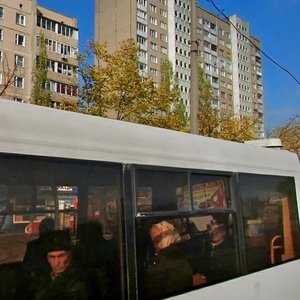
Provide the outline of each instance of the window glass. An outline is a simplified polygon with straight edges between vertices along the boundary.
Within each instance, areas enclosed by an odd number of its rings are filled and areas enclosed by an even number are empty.
[[[188,185],[188,180],[187,173],[181,172],[160,171],[150,170],[136,170],[136,189],[137,209],[139,212],[156,211],[175,211],[190,210],[190,194],[185,192]]]
[[[192,187],[192,191],[193,209],[198,210],[196,209],[217,208],[226,208],[230,206],[230,202],[228,184],[228,178],[221,176],[209,175],[193,174],[191,177]]]
[[[285,177],[250,175],[240,175],[240,186],[245,234],[247,262],[248,271],[254,271],[258,270],[299,257],[299,227],[296,203],[295,190],[293,179]]]
[[[70,228],[75,235],[78,223],[95,220],[101,223],[107,232],[110,232],[110,239],[113,231],[117,237],[118,225],[118,208],[120,196],[120,176],[118,167],[98,166],[74,162],[26,159],[18,158],[0,158],[0,246],[4,244],[1,240],[7,234],[12,235],[12,239],[16,238],[13,234],[21,234],[28,239],[36,238],[40,221],[47,216],[55,218],[56,229]],[[20,249],[18,256],[10,257],[1,251],[7,251],[0,247],[0,257],[5,259],[0,259],[0,263],[23,260],[24,248]],[[90,211],[91,204],[97,196],[104,200],[99,211],[99,218],[93,217]],[[80,206],[80,215],[77,211]],[[98,216],[95,211],[94,216]]]
[[[137,255],[138,261],[139,295],[141,299],[160,299],[175,294],[182,293],[194,288],[201,287],[232,278],[239,275],[238,259],[236,241],[236,232],[235,219],[233,215],[228,213],[213,214],[215,215],[210,214],[192,217],[170,218],[150,218],[152,219],[141,218],[137,218]]]

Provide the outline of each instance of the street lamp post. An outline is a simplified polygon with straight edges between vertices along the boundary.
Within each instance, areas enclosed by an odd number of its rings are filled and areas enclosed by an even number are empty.
[[[190,115],[191,117],[190,122],[191,134],[199,134],[198,116],[199,112],[198,95],[198,45],[196,33],[197,24],[196,9],[196,0],[192,0],[191,3],[191,40],[190,63],[191,69],[190,92]]]

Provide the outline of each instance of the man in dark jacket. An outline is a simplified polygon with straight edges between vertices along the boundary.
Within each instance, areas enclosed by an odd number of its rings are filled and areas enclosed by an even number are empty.
[[[73,248],[69,231],[65,230],[52,231],[48,238],[47,252],[46,256],[51,269],[50,273],[42,272],[36,272],[32,275],[29,283],[26,287],[20,288],[16,296],[16,299],[49,300],[79,300],[106,299],[106,275],[98,269],[94,271],[91,269],[87,271],[79,266],[73,259]]]

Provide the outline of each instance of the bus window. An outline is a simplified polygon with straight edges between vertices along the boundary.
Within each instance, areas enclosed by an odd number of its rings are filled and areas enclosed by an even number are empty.
[[[247,267],[249,272],[255,271],[299,257],[299,226],[296,205],[295,189],[293,179],[283,177],[241,174],[239,180],[243,214],[243,219],[245,234],[247,262]]]
[[[220,213],[216,214],[209,214],[193,217],[169,218],[151,218],[147,219],[139,218],[137,221],[137,243],[139,275],[139,294],[142,299],[156,299],[184,292],[199,287],[223,281],[237,276],[239,272],[236,238],[235,221],[233,215],[229,213]]]
[[[27,243],[32,240],[38,238],[41,221],[48,217],[54,221],[55,229],[70,229],[72,236],[72,241],[77,250],[77,227],[92,220],[101,224],[102,232],[98,243],[92,233],[83,241],[85,248],[89,248],[90,253],[96,253],[101,243],[101,267],[105,268],[114,297],[121,298],[121,272],[120,251],[122,243],[120,232],[120,213],[119,208],[121,189],[121,166],[116,164],[88,162],[80,161],[20,156],[7,156],[1,155],[0,161],[0,275],[7,274],[6,281],[0,282],[0,299],[3,291],[11,289],[13,294],[15,275],[8,274],[17,274],[21,269],[21,264],[25,254]],[[13,267],[18,265],[16,272],[10,273]],[[84,243],[90,241],[89,245]]]
[[[183,211],[190,210],[191,206],[190,201],[190,195],[186,191],[188,184],[188,180],[187,173],[181,172],[146,170],[136,170],[136,189],[137,209],[139,212],[156,211]]]

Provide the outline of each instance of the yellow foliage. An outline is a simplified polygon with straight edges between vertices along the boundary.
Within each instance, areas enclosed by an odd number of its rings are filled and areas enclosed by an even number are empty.
[[[299,115],[295,115],[290,118],[286,123],[280,126],[279,126],[273,130],[273,136],[281,139],[283,146],[283,148],[287,150],[296,153],[299,157],[300,155],[300,117]]]

